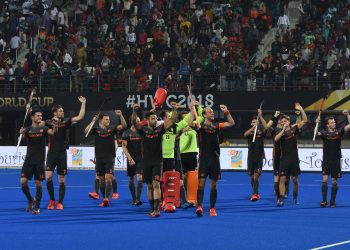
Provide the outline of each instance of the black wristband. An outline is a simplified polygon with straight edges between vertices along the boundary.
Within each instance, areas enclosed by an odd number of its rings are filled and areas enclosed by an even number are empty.
[[[274,124],[278,122],[278,117],[273,116],[272,120]]]

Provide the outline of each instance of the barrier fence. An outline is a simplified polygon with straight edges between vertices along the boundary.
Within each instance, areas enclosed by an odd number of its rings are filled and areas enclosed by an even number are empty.
[[[88,71],[81,70],[77,72],[66,72],[56,75],[43,75],[39,76],[33,75],[17,77],[0,76],[0,93],[21,93],[31,88],[36,87],[39,93],[52,92],[106,92],[129,91],[144,91],[157,89],[159,87],[164,87],[171,91],[187,91],[186,87],[190,82],[195,90],[240,91],[313,91],[325,90],[346,89],[350,89],[350,71],[345,71],[321,73],[317,70],[307,75],[300,73],[292,73],[285,70],[278,72],[250,72],[231,74],[233,73],[224,73],[212,74],[203,72],[199,73],[179,74],[181,73],[169,74],[135,75],[133,71],[127,71],[101,74],[97,75],[88,73]]]

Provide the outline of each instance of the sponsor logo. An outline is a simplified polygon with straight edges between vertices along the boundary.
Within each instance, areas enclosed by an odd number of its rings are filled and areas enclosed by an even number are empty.
[[[242,150],[237,150],[233,149],[229,151],[231,162],[231,168],[236,169],[242,169],[243,165],[242,161],[243,155],[243,154]]]
[[[70,151],[70,152],[72,156],[72,166],[82,166],[83,164],[83,151],[82,149],[72,148]]]

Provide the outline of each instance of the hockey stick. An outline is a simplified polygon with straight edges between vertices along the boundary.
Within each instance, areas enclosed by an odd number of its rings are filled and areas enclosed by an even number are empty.
[[[257,122],[256,126],[254,130],[253,141],[251,142],[255,142],[257,130],[259,121],[259,113],[257,117]],[[264,100],[262,100],[262,103],[261,101],[259,109],[261,110],[263,103],[264,105]]]

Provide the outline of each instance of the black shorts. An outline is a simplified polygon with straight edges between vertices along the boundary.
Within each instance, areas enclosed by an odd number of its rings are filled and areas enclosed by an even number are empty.
[[[170,158],[163,158],[163,161],[162,172],[170,171],[174,171],[174,170],[180,173],[180,177],[182,180],[182,168],[181,161],[176,159],[177,160]]]
[[[329,175],[333,178],[340,178],[342,177],[341,164],[341,160],[339,159],[337,160],[323,160],[322,165],[322,175]]]
[[[262,170],[263,166],[263,159],[253,159],[249,157],[248,158],[248,175],[254,175],[256,173],[260,175],[261,175]]]
[[[115,160],[114,158],[110,159],[100,158],[96,158],[96,163],[95,168],[97,176],[103,176],[106,174],[114,174],[114,170]]]
[[[21,172],[21,177],[24,177],[28,179],[29,180],[31,180],[34,174],[34,180],[38,180],[41,181],[45,180],[45,171],[44,162],[40,162],[42,163],[29,163],[31,164],[25,163],[23,164]]]
[[[214,157],[210,159],[201,159],[199,164],[198,175],[199,178],[206,178],[209,174],[209,178],[212,180],[217,180],[221,179],[220,159],[218,158],[220,157]]]
[[[48,152],[47,157],[45,170],[48,171],[55,171],[55,170],[57,166],[57,171],[58,175],[66,175],[67,173],[67,152],[65,151],[60,153],[56,152]]]
[[[141,176],[143,171],[142,162],[140,161],[135,162],[135,165],[132,166],[131,167],[129,163],[127,163],[127,176],[132,177],[136,175],[137,174],[141,174]]]
[[[153,162],[145,161],[143,163],[143,178],[145,183],[149,184],[153,182],[153,180],[160,181],[160,179],[162,172],[162,163],[161,161],[157,162]]]
[[[175,169],[175,160],[172,158],[163,158],[163,172],[168,171],[174,171]]]
[[[280,156],[278,155],[279,156],[274,156],[273,159],[273,166],[274,176],[279,176],[279,172],[280,160]]]
[[[197,153],[183,153],[185,154],[181,154],[181,160],[183,172],[186,173],[189,171],[195,171],[195,168],[196,170],[198,164],[197,157]]]
[[[282,159],[280,160],[279,175],[282,176],[299,176],[300,174],[300,172],[299,159],[295,158],[296,159],[290,159],[286,158],[288,159]]]
[[[180,159],[176,159],[175,162],[175,171],[179,172],[180,174],[180,179],[182,179],[183,170],[182,165],[182,163]]]

